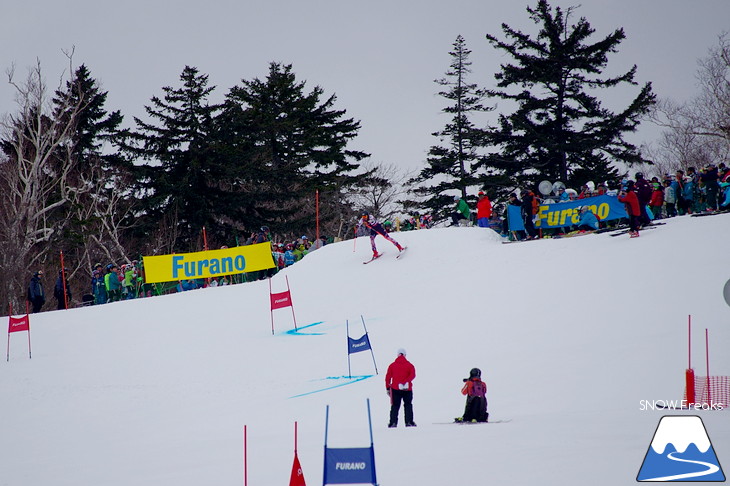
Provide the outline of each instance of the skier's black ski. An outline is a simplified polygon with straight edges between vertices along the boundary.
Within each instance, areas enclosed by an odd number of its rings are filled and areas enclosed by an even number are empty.
[[[660,222],[654,222],[649,225],[642,227],[639,231],[654,229],[658,226],[663,225],[667,224],[666,223]],[[617,236],[625,234],[629,232],[631,230],[627,229],[623,229],[625,230],[621,230],[614,233],[610,233],[609,236]]]
[[[380,252],[382,253],[378,253],[377,256],[372,257],[370,260],[363,262],[363,264],[367,264],[370,263],[375,260],[381,257],[384,253],[385,252]]]
[[[512,419],[507,419],[503,420],[491,420],[487,422],[459,422],[455,421],[451,422],[437,422],[433,424],[440,425],[469,425],[488,424],[492,424],[507,423],[512,421]]]
[[[694,213],[689,216],[693,217],[698,217],[716,215],[720,214],[724,214],[728,212],[727,210],[724,210],[720,211],[706,211],[698,213]]]
[[[405,246],[404,246],[400,252],[399,250],[398,256],[397,254],[396,259],[400,259],[401,257],[405,252],[405,250],[409,247]]]

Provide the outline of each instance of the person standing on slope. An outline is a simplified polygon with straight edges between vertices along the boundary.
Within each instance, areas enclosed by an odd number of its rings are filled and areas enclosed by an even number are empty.
[[[478,195],[477,210],[477,223],[478,227],[489,228],[489,219],[492,215],[492,207],[491,203],[489,199],[483,191],[479,191]]]
[[[32,304],[32,313],[37,313],[41,311],[41,309],[45,302],[45,295],[44,293],[41,279],[43,272],[39,270],[32,276],[29,286],[27,300]]]
[[[401,402],[402,401],[404,405],[405,427],[416,427],[413,417],[412,398],[413,400],[412,382],[416,375],[415,368],[406,358],[406,352],[403,348],[397,350],[397,357],[388,367],[385,378],[386,389],[391,399],[390,419],[388,427],[391,428],[397,427],[398,418]]]
[[[625,190],[619,193],[618,200],[624,203],[629,220],[629,233],[630,237],[639,237],[639,229],[641,225],[641,215],[638,198],[635,192],[634,181],[628,181],[627,185]]]
[[[370,236],[371,246],[373,253],[373,258],[376,258],[380,256],[376,248],[375,239],[378,234],[395,245],[400,253],[404,249],[397,241],[390,237],[381,223],[372,215],[365,211],[361,212],[361,218],[358,224],[358,230],[362,225],[370,230]]]

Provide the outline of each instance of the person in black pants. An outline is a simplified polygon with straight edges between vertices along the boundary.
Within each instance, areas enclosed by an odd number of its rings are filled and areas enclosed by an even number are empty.
[[[394,362],[389,365],[385,378],[386,388],[388,393],[391,398],[390,421],[388,427],[397,427],[398,418],[401,402],[402,401],[404,405],[405,425],[408,427],[416,426],[413,417],[412,398],[413,400],[412,381],[415,377],[415,368],[406,358],[406,351],[402,348],[397,351],[397,357]]]

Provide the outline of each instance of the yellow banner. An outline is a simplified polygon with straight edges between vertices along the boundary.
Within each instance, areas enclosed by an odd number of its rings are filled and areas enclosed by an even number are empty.
[[[143,257],[146,284],[182,280],[216,277],[226,275],[257,271],[275,267],[270,242],[231,248],[190,253]]]

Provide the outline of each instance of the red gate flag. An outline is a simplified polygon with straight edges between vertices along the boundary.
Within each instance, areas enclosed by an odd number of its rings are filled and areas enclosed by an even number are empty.
[[[26,315],[22,317],[12,317],[12,306],[10,307],[9,318],[8,333],[7,344],[6,361],[9,361],[10,334],[15,332],[26,331],[28,332],[28,340],[29,358],[31,358],[30,324],[29,316],[26,312]]]
[[[306,486],[306,483],[304,477],[298,457],[296,451],[295,454],[290,481],[290,486]]]
[[[19,318],[9,317],[9,322],[8,333],[23,331],[30,331],[29,320],[29,316],[27,315]]]
[[[279,293],[271,293],[271,309],[274,310],[281,308],[287,307],[291,306],[291,298],[290,291],[289,290]]]
[[[272,290],[271,278],[269,278],[270,300],[270,310],[271,318],[272,336],[274,333],[274,322],[273,311],[280,308],[291,307],[295,331],[297,328],[296,321],[288,279],[288,275],[286,277],[287,290],[283,292],[273,293]]]

